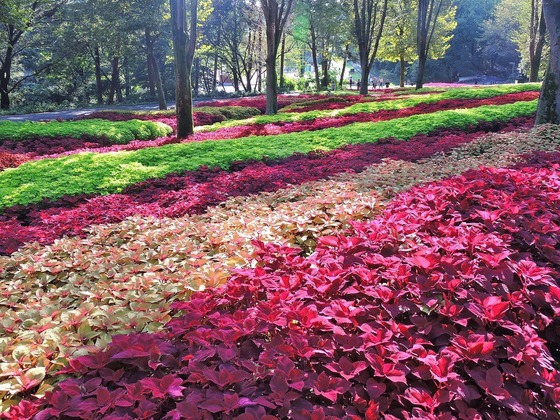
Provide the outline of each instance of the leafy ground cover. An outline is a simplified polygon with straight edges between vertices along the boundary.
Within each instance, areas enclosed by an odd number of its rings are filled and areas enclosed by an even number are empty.
[[[215,139],[238,138],[253,135],[258,136],[305,131],[311,131],[338,127],[361,122],[375,122],[406,117],[419,114],[424,114],[453,109],[467,109],[487,105],[498,105],[509,104],[522,101],[530,101],[536,99],[539,94],[531,91],[527,92],[513,93],[485,99],[453,99],[443,100],[433,103],[422,103],[414,106],[391,110],[383,110],[317,118],[290,122],[280,121],[260,124],[256,123],[241,125],[243,126],[226,127],[213,131],[196,133],[191,141],[201,141]]]
[[[308,254],[314,250],[319,237],[338,234],[349,227],[350,221],[371,219],[392,195],[419,183],[442,178],[484,165],[490,166],[511,165],[524,161],[523,155],[536,150],[556,150],[560,145],[560,132],[553,126],[517,134],[496,134],[482,137],[446,153],[440,153],[417,162],[386,160],[359,173],[342,174],[335,178],[254,196],[232,198],[220,206],[210,208],[204,214],[172,219],[136,216],[117,224],[98,226],[85,238],[66,237],[49,246],[30,245],[10,257],[0,258],[1,276],[6,280],[0,284],[1,304],[9,308],[2,322],[3,346],[1,364],[4,373],[13,375],[0,383],[0,389],[4,389],[5,407],[31,392],[23,389],[22,383],[27,383],[34,394],[41,395],[60,379],[54,375],[71,356],[95,351],[94,344],[103,349],[112,335],[129,331],[155,331],[171,318],[171,302],[189,298],[193,291],[222,284],[236,267],[250,267],[255,256],[255,241],[301,247]],[[39,372],[41,386],[28,381]]]
[[[262,95],[258,95],[256,96],[239,98],[237,99],[211,100],[199,102],[197,106],[202,107],[225,107],[230,106],[249,107],[258,109],[263,115],[266,110],[266,96]],[[278,107],[281,109],[296,102],[307,101],[315,99],[322,99],[323,95],[311,94],[300,94],[296,95],[278,95]]]
[[[373,123],[356,123],[344,127],[269,136],[255,136],[225,141],[208,141],[171,144],[156,148],[147,148],[134,151],[101,154],[83,153],[58,158],[33,161],[0,172],[0,209],[37,202],[46,199],[57,199],[65,195],[94,194],[104,195],[121,192],[128,186],[153,178],[161,178],[171,173],[195,170],[204,167],[228,169],[235,161],[261,160],[265,157],[276,159],[286,158],[296,153],[307,153],[320,150],[329,151],[349,144],[372,143],[384,138],[391,137],[404,141],[416,135],[446,128],[461,129],[485,121],[506,121],[513,118],[532,115],[536,108],[536,101],[530,101],[498,106],[484,106],[471,109],[451,110]]]
[[[184,315],[169,322],[169,333],[117,337],[105,352],[73,360],[66,372],[85,376],[67,381],[49,397],[42,419],[66,415],[88,418],[94,414],[141,417],[172,415],[195,418],[218,413],[232,417],[245,411],[247,418],[262,418],[267,413],[305,419],[312,413],[337,417],[383,413],[397,417],[438,418],[509,415],[555,418],[560,380],[547,346],[558,346],[554,320],[560,301],[554,277],[559,264],[553,249],[558,227],[559,154],[537,155],[525,164],[521,155],[532,150],[556,150],[560,144],[558,127],[544,127],[530,133],[489,135],[456,149],[416,162],[386,160],[357,174],[276,193],[233,200],[203,216],[188,217],[170,222],[138,218],[96,230],[86,239],[66,238],[49,247],[33,246],[16,255],[6,273],[13,276],[24,267],[36,282],[14,282],[18,287],[47,288],[47,293],[25,293],[28,303],[44,309],[46,331],[37,326],[33,339],[42,338],[59,318],[71,322],[54,308],[67,308],[73,294],[87,295],[82,312],[74,311],[73,328],[61,328],[72,338],[90,335],[89,343],[120,323],[152,330],[140,321],[98,314],[110,303],[142,297],[130,290],[162,288],[168,292],[155,292],[142,302],[156,312],[178,294],[171,284],[185,278],[177,270],[201,270],[200,281],[212,279],[205,273],[224,273],[213,278],[218,283],[228,277],[232,266],[245,266],[221,289],[194,294],[191,302],[174,305]],[[399,188],[478,166],[480,162],[494,166],[517,163],[517,169],[472,171],[459,178],[417,188],[395,198],[382,215],[341,235],[356,208],[357,219],[368,219],[378,212],[389,185]],[[298,244],[291,226],[320,243],[311,258],[301,258],[300,251],[285,246]],[[11,413],[17,419],[46,406],[43,400],[37,407],[27,401]],[[160,257],[164,254],[175,270],[161,270],[148,262]],[[330,200],[348,190],[364,207],[346,207],[355,200]],[[193,231],[202,233],[203,240],[177,224],[201,219]],[[64,305],[45,305],[46,299],[64,299]],[[210,266],[197,268],[189,263],[200,259]],[[125,272],[108,268],[120,261]],[[104,257],[106,268],[91,265]],[[67,279],[74,272],[84,283]],[[205,243],[205,258],[196,255]],[[100,290],[88,276],[101,280]],[[15,286],[5,296],[21,293]],[[92,332],[82,325],[90,319]],[[190,262],[181,267],[176,257]],[[267,245],[252,238],[280,244]],[[322,199],[318,192],[332,191]]]
[[[195,126],[199,126],[213,124],[217,122],[234,119],[239,120],[246,119],[261,114],[261,111],[256,108],[239,106],[205,107],[196,106],[194,112],[194,118]],[[171,117],[175,117],[175,110],[168,110],[162,111],[159,110],[155,111],[98,111],[78,118],[78,120],[89,119],[103,119],[111,121],[127,121],[132,119],[158,121],[165,121]]]
[[[200,127],[199,131],[213,131],[221,128],[232,127],[249,123],[263,124],[278,123],[285,123],[354,114],[395,110],[452,99],[486,99],[513,93],[532,92],[538,92],[540,87],[536,84],[521,84],[517,85],[507,85],[462,89],[453,89],[441,92],[423,92],[399,96],[395,93],[386,100],[377,101],[372,97],[365,97],[366,99],[340,109],[328,110],[316,110],[305,112],[281,112],[276,115],[258,116],[245,121],[230,121],[214,124],[210,126]]]
[[[533,118],[521,118],[514,120],[489,124],[484,122],[465,131],[439,131],[415,136],[405,142],[393,139],[387,139],[374,143],[348,146],[328,152],[294,155],[285,159],[237,163],[230,171],[202,169],[181,175],[170,175],[160,179],[152,179],[127,188],[121,193],[98,197],[89,195],[73,196],[26,206],[18,206],[6,209],[0,217],[0,254],[12,253],[25,243],[36,241],[45,244],[65,235],[82,235],[85,228],[94,224],[118,222],[129,216],[138,215],[162,217],[175,217],[202,212],[210,206],[219,204],[230,197],[244,196],[326,178],[342,172],[359,172],[368,166],[387,158],[398,160],[416,161],[440,152],[444,152],[480,137],[483,133],[493,131],[510,131],[529,126],[533,123]]]
[[[118,195],[76,194],[45,202],[3,208],[21,229],[35,227],[47,232],[76,222],[80,229],[47,245],[29,243],[8,257],[0,257],[0,304],[4,309],[0,324],[0,395],[5,418],[192,418],[267,418],[335,417],[440,418],[474,417],[555,418],[559,410],[560,382],[557,370],[559,301],[557,241],[560,131],[552,125],[525,132],[481,135],[480,130],[508,130],[533,114],[534,103],[522,103],[441,112],[433,114],[306,132],[232,140],[163,145],[174,137],[153,140],[149,149],[136,150],[136,161],[121,160],[128,152],[90,154],[93,166],[84,166],[83,179],[110,155],[125,173],[135,164],[149,165],[159,152],[177,151],[157,166],[171,165],[203,144],[235,145],[268,140],[272,151],[252,160],[249,153],[217,170],[215,164],[151,176],[138,183],[127,179]],[[283,156],[277,146],[311,140],[318,149]],[[81,154],[50,160],[72,171]],[[49,159],[37,160],[3,172],[19,175]],[[464,176],[417,187],[421,183],[469,171]],[[58,174],[46,169],[42,174],[56,184]],[[99,179],[110,184],[118,172]],[[479,169],[481,165],[510,169]]]
[[[333,117],[326,117],[289,123],[281,122],[262,124],[255,123],[232,127],[226,127],[212,132],[199,132],[184,141],[189,142],[196,141],[232,139],[253,136],[264,136],[318,130],[339,127],[359,122],[375,122],[458,108],[465,109],[488,105],[500,105],[533,100],[538,96],[538,92],[527,92],[513,93],[485,99],[452,99],[439,101],[435,103],[424,103],[408,108],[368,113],[364,112],[356,114]],[[4,158],[4,164],[0,169],[8,167],[16,167],[25,161],[43,158],[55,158],[60,156],[88,151],[100,153],[116,152],[126,150],[136,150],[149,147],[157,147],[167,144],[180,142],[175,138],[161,138],[150,141],[133,141],[123,145],[113,145],[105,144],[101,141],[88,141],[81,139],[56,139],[43,138],[24,141],[7,141],[0,145],[0,150],[8,150],[12,153],[25,156],[16,156],[12,159]],[[174,128],[177,122],[170,117],[164,117],[158,120]],[[118,118],[123,118],[123,113],[117,113]],[[150,114],[145,118],[156,118]],[[111,120],[111,114],[105,116]]]
[[[0,142],[9,141],[17,141],[40,137],[53,137],[94,139],[102,137],[112,144],[122,144],[134,140],[152,139],[171,134],[171,128],[158,122],[133,120],[114,123],[105,120],[95,119],[96,120],[72,121],[26,122],[0,121]]]

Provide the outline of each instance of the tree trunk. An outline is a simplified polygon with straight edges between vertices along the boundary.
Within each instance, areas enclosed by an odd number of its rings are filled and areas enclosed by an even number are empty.
[[[14,25],[11,24],[7,25],[8,35],[6,51],[4,59],[0,67],[0,109],[10,109],[10,96],[9,98],[10,90],[11,70],[15,53],[14,48],[22,33],[21,31],[16,31]]]
[[[123,61],[124,77],[125,87],[124,85],[125,91],[125,96],[128,98],[130,94],[131,90],[130,79],[129,66],[127,57],[125,57]],[[117,89],[117,96],[119,101],[123,101],[122,92],[120,88],[118,91]]]
[[[280,56],[280,91],[284,93],[285,85],[284,71],[285,59],[285,50],[286,38],[285,34],[282,38]]]
[[[530,69],[529,82],[537,82],[538,80],[539,73],[546,34],[546,23],[543,10],[541,6],[539,25],[538,30],[533,38],[530,43]]]
[[[219,59],[218,48],[215,48],[214,54],[213,71],[212,92],[216,92],[217,85],[218,63]],[[222,25],[221,27],[221,23],[218,29],[217,40],[217,45],[221,45]]]
[[[328,71],[330,66],[329,59],[328,59],[324,56],[323,55],[321,65],[322,71],[322,75],[323,75],[321,83],[323,88],[325,88],[329,86],[329,76]]]
[[[165,97],[165,92],[163,88],[163,85],[160,73],[159,67],[156,60],[154,55],[152,55],[152,59],[151,66],[153,70],[153,74],[154,78],[158,101],[159,109],[162,110],[167,110],[167,105]]]
[[[550,49],[550,59],[540,95],[536,120],[536,124],[552,123],[556,124],[560,124],[560,0],[543,0],[543,7],[547,30],[549,35]]]
[[[4,61],[0,69],[0,109],[10,109],[9,86],[11,75],[11,69],[13,57],[13,50],[12,45],[8,44]]]
[[[416,89],[419,89],[423,87],[426,62],[427,61],[431,42],[437,25],[437,21],[443,5],[443,0],[418,0],[417,34],[417,43],[418,59],[419,65],[416,83]]]
[[[320,74],[317,55],[317,48],[315,31],[314,30],[312,25],[311,27],[311,32],[310,30],[311,38],[311,43],[309,46],[311,50],[312,60],[313,64],[316,89],[318,92],[320,89]]]
[[[119,79],[120,79],[119,70],[119,56],[114,56],[111,63],[112,67],[112,71],[111,84],[108,101],[108,104],[111,105],[113,104],[115,99],[115,95],[120,88],[120,84]]]
[[[404,54],[401,54],[400,57],[400,86],[401,88],[405,86],[405,75],[406,63],[404,59]]]
[[[369,94],[368,93],[369,75],[371,71],[371,67],[368,63],[364,63],[366,64],[361,66],[361,70],[362,72],[360,82],[360,94],[365,95]]]
[[[360,83],[360,94],[368,94],[369,75],[378,51],[379,43],[382,36],[388,5],[388,0],[383,0],[378,2],[378,0],[354,0],[353,4],[354,16],[354,30],[358,43],[361,71],[362,71]]]
[[[262,65],[262,60],[260,59],[262,56],[262,31],[259,31],[258,42],[258,53],[257,53],[259,58],[257,68],[257,90],[262,93],[262,76],[263,72]]]
[[[342,67],[341,72],[339,83],[339,87],[342,89],[344,81],[344,77],[346,68],[349,50],[349,44],[346,44],[344,57],[343,58],[343,63]]]
[[[176,92],[177,138],[184,138],[194,133],[194,121],[193,114],[191,74],[196,43],[197,7],[197,0],[191,0],[190,30],[188,35],[186,31],[186,7],[185,0],[170,0],[171,12],[172,15],[171,20],[173,35],[173,46],[175,62]]]
[[[424,79],[427,56],[424,54],[420,54],[418,60],[418,70],[416,82],[416,89],[420,89],[423,88]]]
[[[276,59],[276,48],[267,48],[266,69],[266,114],[271,115],[276,114],[278,110],[278,103],[277,99],[278,91],[277,82]]]
[[[285,25],[290,14],[293,4],[293,0],[265,0],[261,0],[261,4],[265,19],[266,25],[267,54],[266,57],[266,114],[269,115],[278,113],[278,102],[277,98],[278,92],[278,85],[276,65],[276,60],[278,51]]]
[[[147,65],[148,81],[148,85],[151,98],[155,97],[155,84],[154,73],[156,70],[153,66],[153,46],[154,42],[151,33],[150,29],[146,28],[145,32],[146,54],[147,52],[146,61]]]
[[[103,102],[103,92],[102,79],[101,68],[100,49],[97,44],[94,49],[94,58],[95,72],[96,84],[97,104],[102,106]]]

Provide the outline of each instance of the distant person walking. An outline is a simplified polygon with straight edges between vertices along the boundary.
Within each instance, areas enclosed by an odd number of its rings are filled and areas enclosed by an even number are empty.
[[[356,86],[357,86],[357,90],[359,91],[361,86],[361,83],[358,79]]]
[[[350,76],[349,81],[349,87],[351,91],[353,87],[353,81],[352,76]]]

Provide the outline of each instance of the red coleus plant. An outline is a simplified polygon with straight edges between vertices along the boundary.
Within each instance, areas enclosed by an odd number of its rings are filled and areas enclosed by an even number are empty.
[[[123,193],[99,197],[83,196],[65,197],[56,201],[9,208],[0,213],[0,254],[11,254],[26,242],[36,241],[47,244],[65,235],[79,235],[84,233],[84,229],[94,224],[119,222],[132,215],[152,215],[158,217],[179,217],[186,214],[202,213],[209,205],[215,205],[233,196],[241,196],[268,191],[274,191],[292,185],[326,178],[342,172],[359,171],[386,158],[413,161],[428,157],[438,152],[443,152],[471,141],[488,131],[510,131],[533,123],[531,118],[521,118],[505,123],[481,123],[469,133],[457,131],[440,131],[425,135],[418,135],[405,142],[391,139],[382,140],[376,143],[349,146],[326,153],[320,152],[306,155],[300,154],[278,161],[252,162],[238,162],[233,165],[230,172],[205,168],[182,175],[172,175],[159,179],[149,180],[127,188]]]
[[[8,151],[2,150],[0,147],[0,171],[7,168],[16,167],[28,160],[28,158],[21,154],[12,153]]]
[[[398,196],[380,217],[369,222],[355,224],[347,235],[323,237],[313,255],[304,259],[297,249],[258,242],[256,268],[239,270],[224,287],[195,293],[190,301],[173,305],[180,315],[168,324],[166,333],[118,336],[105,351],[73,360],[64,373],[81,376],[67,380],[32,407],[27,401],[14,408],[7,418],[37,413],[35,419],[78,418],[131,418],[196,419],[218,417],[228,419],[316,418],[375,419],[559,418],[560,377],[552,351],[560,346],[559,323],[560,303],[557,280],[560,261],[557,250],[560,240],[560,165],[556,163],[547,168],[489,169],[468,172],[464,176],[418,187]]]

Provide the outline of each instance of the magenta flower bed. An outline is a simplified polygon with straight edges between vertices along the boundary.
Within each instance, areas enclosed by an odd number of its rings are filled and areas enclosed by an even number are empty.
[[[280,161],[252,162],[240,162],[231,167],[232,172],[210,169],[202,169],[181,175],[171,175],[161,179],[152,179],[127,188],[123,193],[97,197],[85,196],[71,196],[52,202],[44,202],[27,206],[18,206],[7,209],[0,215],[0,254],[9,254],[15,251],[25,242],[37,241],[46,244],[65,235],[82,235],[85,229],[93,224],[118,222],[134,214],[173,217],[203,212],[208,206],[217,204],[232,196],[242,196],[267,191],[273,191],[292,185],[325,178],[343,172],[358,171],[385,158],[415,161],[471,141],[487,131],[509,131],[533,125],[533,118],[521,118],[504,123],[482,123],[466,133],[458,131],[442,131],[414,137],[407,142],[389,139],[369,144],[353,145],[325,153],[300,154]]]
[[[464,176],[416,188],[397,197],[382,215],[372,222],[357,224],[346,236],[322,237],[315,253],[307,258],[299,257],[299,249],[259,244],[258,268],[240,270],[223,287],[193,294],[191,301],[173,305],[183,315],[169,323],[166,333],[117,336],[104,352],[72,360],[65,373],[81,376],[66,380],[39,402],[24,402],[10,411],[13,419],[28,418],[38,411],[37,419],[72,418],[195,418],[262,419],[285,418],[390,419],[557,418],[560,407],[560,376],[550,351],[560,345],[557,316],[560,312],[559,264],[560,230],[560,164],[548,168],[488,169],[468,172]]]

